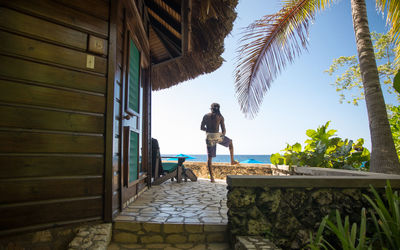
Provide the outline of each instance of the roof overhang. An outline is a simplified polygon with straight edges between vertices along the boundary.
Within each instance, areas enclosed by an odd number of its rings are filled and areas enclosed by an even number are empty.
[[[224,50],[223,46],[224,40],[231,30],[236,16],[235,8],[237,4],[237,0],[145,0],[145,4],[147,15],[149,22],[149,32],[150,54],[152,69],[152,85],[154,90],[167,88],[177,84],[180,82],[194,78],[203,73],[209,73],[220,67],[223,61],[221,55]]]

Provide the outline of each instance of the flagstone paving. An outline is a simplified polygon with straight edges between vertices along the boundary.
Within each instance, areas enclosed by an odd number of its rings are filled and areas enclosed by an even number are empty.
[[[142,194],[139,198],[126,208],[115,219],[117,230],[120,235],[115,235],[119,242],[111,242],[108,248],[109,250],[126,249],[193,249],[216,250],[231,249],[226,239],[227,211],[227,186],[225,180],[216,180],[215,184],[205,179],[198,179],[196,183],[191,181],[179,183],[168,181],[158,186],[153,186]],[[139,234],[149,231],[150,235],[159,242],[151,242],[145,243],[140,235],[134,239],[130,238],[127,231],[120,233],[117,228],[124,228],[127,226],[137,228]],[[154,223],[160,224],[160,228],[161,236],[154,234],[155,229],[146,230],[145,226]],[[174,231],[170,231],[178,229],[170,224],[182,224],[182,232]],[[138,243],[120,242],[125,240],[129,241],[133,240]],[[133,226],[128,224],[121,224],[130,222],[137,223]],[[184,242],[178,239],[180,236]]]
[[[145,192],[134,202],[126,208],[120,214],[115,220],[120,221],[150,222],[165,223],[202,224],[208,223],[213,224],[227,224],[227,207],[226,203],[227,199],[227,186],[225,180],[217,180],[216,183],[212,183],[208,180],[204,179],[199,179],[195,182],[190,181],[179,183],[168,181],[158,186],[153,186]]]

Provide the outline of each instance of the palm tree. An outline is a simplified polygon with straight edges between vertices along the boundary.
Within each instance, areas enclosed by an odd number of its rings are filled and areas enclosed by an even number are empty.
[[[256,115],[262,102],[263,97],[268,90],[272,81],[276,78],[277,74],[285,67],[287,62],[292,62],[294,58],[300,54],[302,49],[307,49],[308,42],[307,40],[310,21],[314,19],[315,13],[330,6],[335,0],[286,0],[281,10],[275,14],[266,16],[250,25],[244,33],[241,41],[243,45],[239,49],[240,54],[235,71],[235,85],[237,97],[242,110],[250,119]],[[367,18],[365,0],[351,0],[351,5],[356,42],[368,113],[372,146],[370,168],[371,172],[392,173],[400,174],[400,166],[397,156],[387,116],[385,104],[381,90]],[[377,0],[380,7],[389,11],[388,20],[398,26],[399,18],[399,0]],[[397,31],[392,28],[392,33]]]

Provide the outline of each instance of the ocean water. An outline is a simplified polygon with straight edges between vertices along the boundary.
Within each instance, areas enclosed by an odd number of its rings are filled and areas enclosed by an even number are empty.
[[[265,164],[271,164],[270,159],[270,155],[236,155],[235,154],[234,159],[240,162],[245,160],[252,159],[259,161]],[[188,155],[195,158],[196,159],[186,159],[186,161],[195,162],[207,162],[207,155],[200,155],[194,154],[192,155]],[[214,159],[213,157],[213,162],[230,162],[230,155],[217,155]],[[164,155],[161,155],[168,157],[172,156],[176,156],[178,154],[168,154]]]

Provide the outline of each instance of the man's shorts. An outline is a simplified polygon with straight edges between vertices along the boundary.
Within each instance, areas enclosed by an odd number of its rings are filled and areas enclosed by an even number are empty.
[[[216,143],[217,143],[226,147],[228,147],[232,140],[221,133],[207,133],[206,141],[207,147],[207,152],[209,157],[216,157]]]

